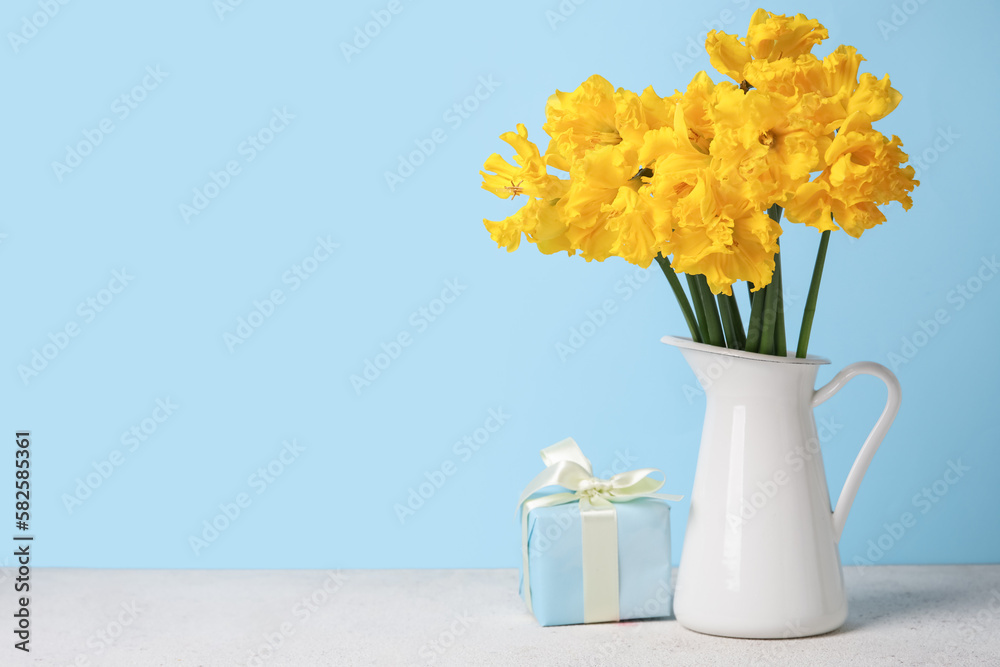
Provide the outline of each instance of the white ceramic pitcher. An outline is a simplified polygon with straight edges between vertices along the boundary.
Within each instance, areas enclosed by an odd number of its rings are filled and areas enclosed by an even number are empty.
[[[789,638],[820,634],[839,628],[847,617],[847,604],[838,549],[841,531],[863,476],[899,408],[901,393],[897,378],[884,366],[869,362],[850,364],[819,390],[814,390],[818,367],[830,361],[811,356],[806,359],[785,358],[726,349],[668,336],[661,341],[680,349],[707,394],[706,414],[677,582],[674,609],[677,620],[688,629],[709,634],[748,638]],[[812,409],[839,391],[850,379],[862,373],[879,377],[888,387],[888,401],[856,460],[832,512]]]

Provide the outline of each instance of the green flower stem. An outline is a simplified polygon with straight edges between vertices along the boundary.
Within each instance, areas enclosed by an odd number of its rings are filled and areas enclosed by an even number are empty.
[[[737,300],[735,294],[724,297],[730,310],[734,326],[737,349],[744,350],[746,345],[746,334],[745,334]]]
[[[781,275],[780,240],[777,240],[778,251],[775,255],[775,267],[771,284],[775,287],[768,292],[772,300],[765,303],[765,332],[762,336],[761,352],[784,357],[786,353],[786,344],[783,305],[783,287]],[[774,204],[766,211],[773,221],[780,224],[783,210],[779,204]],[[768,324],[773,330],[770,336],[766,335]]]
[[[696,342],[702,342],[703,340],[700,333],[699,326],[686,294],[675,272],[672,268],[669,258],[666,258],[658,253],[656,260],[661,268],[669,283],[673,291],[675,296],[691,334],[692,339]]]
[[[762,329],[762,321],[767,291],[769,287],[765,286],[754,293],[751,308],[751,312],[748,324],[747,334],[746,351],[753,352],[758,352],[760,346]]]
[[[709,287],[705,275],[698,275],[696,278],[698,282],[699,291],[703,300],[708,332],[708,342],[713,345],[725,348],[726,344],[723,333],[721,320],[714,296]]]
[[[735,330],[731,311],[727,302],[724,294],[718,294],[716,298],[721,319],[722,327],[724,332],[727,347],[733,349],[739,349],[736,341]]]
[[[709,335],[704,305],[704,302],[701,296],[698,282],[695,276],[686,273],[688,285],[691,292],[692,301],[693,301],[701,338],[700,342],[709,343]]]
[[[777,293],[776,316],[776,321],[774,339],[774,354],[783,357],[787,356],[786,339],[783,305],[783,284],[780,253],[780,243],[779,246],[779,251],[775,256],[775,274],[774,281]]]
[[[806,358],[809,340],[815,312],[822,274],[830,236],[830,230],[822,233],[804,312],[796,354],[796,358]]]
[[[752,291],[753,287],[751,282],[747,281],[746,280],[746,284],[748,293],[748,297],[750,305],[752,306],[754,299],[754,292]]]
[[[774,354],[775,334],[775,329],[779,291],[779,287],[776,283],[773,276],[772,281],[768,286],[764,302],[764,310],[760,345],[758,351],[759,353],[770,355]]]

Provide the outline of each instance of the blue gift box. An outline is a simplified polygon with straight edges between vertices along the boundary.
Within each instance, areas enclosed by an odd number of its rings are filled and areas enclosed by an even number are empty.
[[[581,517],[579,502],[532,509],[527,516],[527,542],[531,609],[541,626],[554,626],[584,623],[583,558]],[[653,498],[640,498],[613,504],[617,514],[619,616],[621,620],[663,617],[672,615],[671,559],[669,507],[664,501]],[[521,596],[525,596],[523,566],[521,576]]]

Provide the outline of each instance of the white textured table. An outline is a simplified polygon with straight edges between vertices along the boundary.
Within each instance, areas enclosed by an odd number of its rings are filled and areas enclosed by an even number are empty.
[[[847,624],[837,632],[810,639],[757,641],[716,638],[687,631],[671,620],[540,629],[516,594],[517,574],[514,570],[305,571],[192,571],[40,569],[32,571],[32,653],[13,650],[10,629],[3,629],[2,665],[198,666],[245,665],[606,665],[857,665],[1000,665],[1000,565],[976,566],[893,566],[846,570],[851,610]],[[0,573],[4,624],[12,625],[11,572]]]

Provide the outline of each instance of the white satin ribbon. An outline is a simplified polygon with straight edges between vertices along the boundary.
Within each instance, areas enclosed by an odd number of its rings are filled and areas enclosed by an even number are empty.
[[[523,491],[518,504],[522,514],[522,551],[525,600],[531,611],[531,596],[528,553],[528,515],[533,509],[578,502],[581,516],[584,608],[584,623],[593,623],[620,620],[619,597],[617,513],[613,503],[626,502],[643,497],[679,501],[683,496],[656,493],[664,482],[648,476],[660,470],[649,468],[619,473],[606,480],[594,477],[591,464],[571,437],[540,451],[546,467]],[[548,486],[560,486],[570,491],[528,499],[531,495]]]

